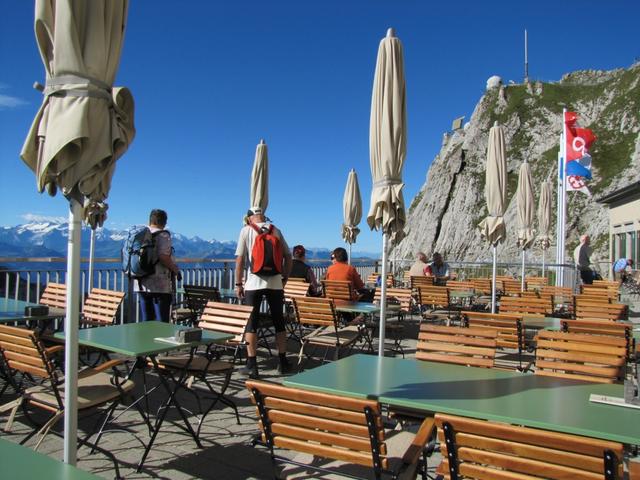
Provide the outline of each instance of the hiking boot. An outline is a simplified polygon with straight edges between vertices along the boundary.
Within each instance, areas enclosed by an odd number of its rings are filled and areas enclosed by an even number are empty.
[[[290,362],[285,358],[281,359],[279,363],[277,368],[277,372],[280,374],[286,374],[291,372],[292,370],[292,366]]]
[[[243,376],[249,377],[251,379],[259,379],[259,374],[257,365],[251,366],[246,365],[238,369],[239,374]]]

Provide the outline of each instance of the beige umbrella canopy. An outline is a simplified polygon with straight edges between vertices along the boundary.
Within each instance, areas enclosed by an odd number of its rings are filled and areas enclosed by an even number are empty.
[[[552,186],[550,181],[548,179],[542,183],[541,187],[537,213],[539,230],[538,243],[541,246],[543,255],[542,258],[542,270],[543,276],[545,268],[544,264],[546,250],[550,247],[551,241],[551,237],[549,233],[552,214]]]
[[[497,244],[504,241],[506,234],[506,230],[503,216],[506,208],[507,173],[506,158],[506,147],[503,129],[496,122],[490,130],[488,139],[486,173],[485,196],[489,215],[478,226],[482,237],[491,244],[493,252],[492,285],[492,296],[491,311],[495,314],[496,304],[496,275],[497,253]]]
[[[370,165],[373,182],[370,207],[367,218],[367,223],[371,229],[382,229],[383,233],[387,234],[393,243],[399,242],[404,236],[404,228],[406,220],[403,193],[402,172],[406,154],[406,95],[402,44],[390,28],[387,37],[381,40],[379,47],[372,96],[370,122]]]
[[[479,225],[481,236],[492,245],[503,242],[506,236],[506,230],[503,216],[506,209],[507,176],[506,157],[506,148],[503,128],[496,123],[490,130],[487,151],[487,159],[485,179],[485,197],[489,215]]]
[[[533,194],[533,190],[531,174],[529,163],[525,161],[521,164],[519,174],[518,185],[516,194],[517,206],[517,212],[519,223],[519,228],[517,238],[517,244],[522,251],[521,291],[525,290],[525,251],[530,248],[535,239],[535,233],[533,229],[533,224],[535,204]]]
[[[517,204],[517,211],[519,223],[519,227],[517,239],[517,245],[523,250],[529,249],[532,245],[535,239],[535,233],[533,229],[534,215],[535,206],[530,165],[525,161],[520,165],[518,185],[516,194]]]
[[[387,278],[387,245],[389,238],[393,244],[399,242],[404,236],[404,226],[406,222],[403,194],[402,172],[406,153],[406,92],[402,43],[395,36],[393,29],[389,29],[386,38],[380,41],[373,86],[370,119],[370,164],[373,183],[370,208],[367,218],[367,223],[371,229],[383,229],[382,260],[382,279]],[[386,282],[383,280],[381,288],[381,305],[379,331],[379,355],[384,356],[384,347],[386,312]]]
[[[21,158],[35,173],[38,192],[46,189],[53,196],[59,188],[70,201],[70,215],[67,278],[67,303],[65,325],[65,371],[64,461],[75,464],[77,435],[77,382],[78,350],[77,344],[80,266],[80,230],[83,205],[86,218],[97,226],[104,219],[106,208],[104,202],[108,196],[116,160],[124,154],[135,134],[133,119],[134,100],[127,88],[112,88],[120,59],[128,9],[128,0],[35,0],[35,35],[46,73],[46,86],[38,88],[44,92],[43,102],[33,122],[22,149]]]
[[[361,230],[356,226],[360,223],[362,215],[362,201],[356,172],[352,169],[349,174],[343,198],[343,210],[344,222],[342,226],[342,236],[345,242],[351,245],[356,242],[356,238]]]
[[[260,143],[257,145],[251,178],[250,195],[250,209],[261,209],[264,214],[268,205],[268,150],[264,140],[260,140]]]

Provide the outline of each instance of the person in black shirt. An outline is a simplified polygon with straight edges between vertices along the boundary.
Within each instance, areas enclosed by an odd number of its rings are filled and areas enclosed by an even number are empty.
[[[319,290],[317,280],[312,268],[307,264],[305,262],[306,250],[304,246],[300,245],[293,246],[293,257],[292,268],[289,277],[292,278],[301,278],[310,284],[309,294],[313,296],[317,295]]]

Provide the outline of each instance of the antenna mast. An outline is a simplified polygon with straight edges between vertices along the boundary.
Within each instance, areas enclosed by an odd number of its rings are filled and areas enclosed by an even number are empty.
[[[529,79],[528,72],[528,34],[526,29],[525,28],[524,35],[524,56],[525,60],[524,67],[524,83],[528,83]]]

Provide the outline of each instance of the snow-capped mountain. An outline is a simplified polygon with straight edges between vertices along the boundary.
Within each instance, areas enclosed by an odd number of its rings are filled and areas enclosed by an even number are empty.
[[[11,227],[0,227],[0,256],[13,257],[65,257],[67,253],[68,231],[68,223],[62,220],[41,220]],[[233,258],[237,242],[229,241],[205,240],[198,237],[189,238],[181,234],[172,232],[172,238],[176,256],[184,258]],[[101,228],[96,231],[95,254],[96,258],[110,258],[119,257],[122,245],[127,236],[127,232]],[[89,244],[90,228],[83,226],[82,256],[89,256]]]

